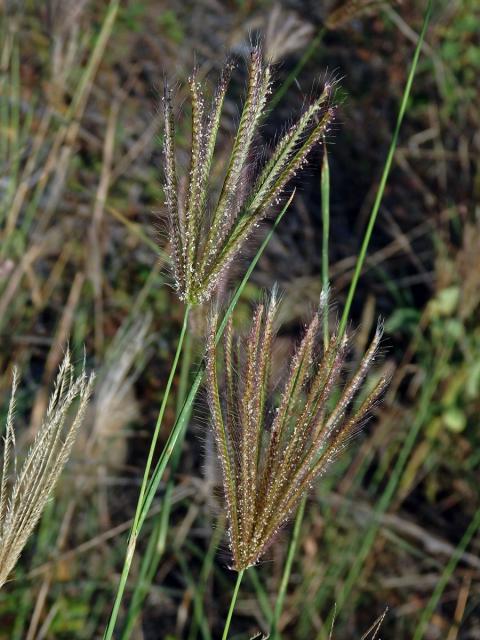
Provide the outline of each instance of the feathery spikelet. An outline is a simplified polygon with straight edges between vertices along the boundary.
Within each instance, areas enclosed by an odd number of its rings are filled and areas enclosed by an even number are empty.
[[[231,319],[224,334],[223,358],[224,382],[220,386],[218,376],[218,348],[215,338],[217,319],[214,315],[209,335],[206,362],[208,393],[215,439],[222,470],[224,489],[229,522],[229,536],[234,569],[241,570],[257,562],[304,495],[344,448],[359,428],[387,385],[387,378],[382,378],[357,408],[352,408],[352,402],[357,395],[375,358],[382,333],[380,324],[372,342],[353,377],[341,386],[338,401],[331,407],[332,392],[339,383],[344,369],[349,345],[349,338],[332,335],[321,357],[317,356],[321,330],[319,314],[315,315],[294,355],[281,392],[272,408],[268,408],[268,398],[271,391],[271,355],[275,335],[274,326],[278,303],[274,293],[268,305],[257,306],[248,337],[242,340],[234,340]]]
[[[175,147],[175,132],[171,90],[165,86],[164,105],[165,135],[164,140],[165,175],[165,190],[174,277],[180,299],[192,305],[202,303],[210,298],[216,286],[247,239],[276,202],[287,184],[305,162],[310,150],[323,139],[334,114],[330,104],[332,89],[331,85],[326,85],[322,93],[280,139],[270,159],[259,172],[256,179],[249,179],[255,136],[264,112],[271,84],[271,69],[263,63],[261,48],[255,47],[251,55],[247,93],[220,194],[214,206],[209,201],[209,179],[223,105],[232,69],[231,63],[223,70],[217,90],[207,114],[204,97],[195,70],[189,81],[192,106],[192,138],[190,168],[186,197],[181,202],[178,193]]]
[[[14,372],[11,397],[7,418],[0,489],[0,588],[5,582],[9,574],[15,565],[28,539],[40,517],[47,501],[68,458],[78,430],[82,422],[91,392],[93,383],[93,374],[88,378],[84,368],[79,377],[75,378],[69,351],[67,352],[58,373],[45,418],[19,472],[17,474],[17,461],[14,451],[15,443],[14,426],[15,396],[18,385],[18,375]],[[77,399],[78,403],[72,422],[67,423],[68,411]]]

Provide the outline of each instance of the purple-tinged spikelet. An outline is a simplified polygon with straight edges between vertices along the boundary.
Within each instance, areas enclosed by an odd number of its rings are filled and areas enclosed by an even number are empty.
[[[209,202],[209,179],[224,101],[233,65],[228,64],[222,73],[216,93],[208,110],[196,72],[192,73],[189,84],[192,107],[192,137],[190,167],[185,198],[179,198],[175,153],[175,134],[171,90],[165,86],[164,103],[165,135],[164,142],[165,186],[165,201],[169,222],[169,230],[174,277],[178,296],[191,306],[207,301],[252,232],[267,215],[291,179],[304,164],[312,148],[322,140],[333,117],[331,102],[332,88],[327,84],[322,93],[280,139],[270,158],[254,178],[250,177],[255,138],[264,113],[271,85],[271,74],[269,66],[263,63],[261,48],[255,47],[251,53],[247,92],[221,190],[216,203]]]
[[[346,336],[332,335],[322,355],[318,356],[321,328],[318,313],[313,318],[293,357],[282,390],[272,400],[274,408],[267,410],[267,398],[271,393],[271,368],[275,321],[278,303],[274,293],[268,305],[257,306],[248,336],[242,340],[234,340],[231,320],[227,325],[223,349],[224,382],[220,385],[218,370],[220,348],[216,344],[217,317],[213,318],[209,334],[206,363],[208,394],[217,449],[221,465],[229,526],[229,537],[234,569],[241,570],[257,562],[304,495],[335,459],[358,430],[386,387],[388,380],[383,376],[357,408],[352,408],[352,403],[360,391],[377,352],[382,333],[381,323],[370,345],[353,376],[345,383],[341,382],[349,347],[349,340]],[[332,406],[332,392],[341,385],[339,398]]]

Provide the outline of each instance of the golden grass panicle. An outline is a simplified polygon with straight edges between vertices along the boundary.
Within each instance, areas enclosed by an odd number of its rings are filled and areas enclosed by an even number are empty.
[[[15,451],[14,417],[15,405],[15,396],[18,385],[18,375],[14,372],[11,397],[7,416],[0,487],[0,588],[4,584],[17,561],[28,539],[40,517],[47,501],[68,458],[86,410],[93,384],[93,375],[87,376],[84,368],[76,378],[68,350],[60,367],[43,423],[18,473]],[[75,414],[72,419],[68,418],[69,410],[77,402]]]
[[[278,305],[275,293],[268,304],[258,305],[247,338],[234,339],[231,319],[224,334],[223,349],[216,344],[215,335],[218,317],[214,316],[209,333],[206,363],[208,394],[217,449],[221,465],[229,526],[229,537],[234,569],[241,570],[257,562],[304,495],[320,477],[358,431],[386,386],[388,380],[383,376],[357,407],[352,405],[376,356],[382,333],[381,324],[356,371],[346,382],[343,377],[350,342],[346,336],[332,335],[322,354],[320,313],[313,317],[294,355],[280,391],[273,392],[272,375],[272,351],[275,335],[275,318]],[[223,351],[223,382],[219,381],[219,351]],[[332,404],[332,394],[339,386],[339,397]]]
[[[255,47],[251,53],[247,91],[245,100],[219,195],[214,199],[209,182],[224,101],[233,65],[227,64],[223,71],[211,105],[207,108],[196,70],[191,76],[189,83],[192,108],[190,169],[184,198],[179,195],[175,148],[175,130],[171,91],[166,84],[164,96],[164,134],[165,190],[174,277],[177,291],[181,299],[192,306],[208,300],[247,239],[277,201],[287,184],[305,162],[310,150],[322,140],[334,115],[331,105],[332,86],[327,83],[319,97],[312,102],[297,121],[281,136],[268,161],[252,176],[259,153],[255,149],[255,137],[264,114],[271,85],[271,68],[263,62],[261,48]]]

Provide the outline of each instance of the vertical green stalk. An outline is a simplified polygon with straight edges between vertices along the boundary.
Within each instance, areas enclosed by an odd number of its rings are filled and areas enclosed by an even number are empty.
[[[351,282],[342,316],[340,322],[339,330],[340,336],[344,333],[358,282],[363,266],[375,223],[383,197],[388,177],[391,169],[401,127],[406,110],[421,50],[428,25],[430,20],[432,9],[432,0],[428,0],[427,8],[425,14],[421,32],[416,46],[407,81],[403,94],[392,139],[383,170],[380,182],[372,209],[370,215],[369,220],[357,261],[353,277]]]
[[[160,431],[171,388],[187,330],[190,307],[188,304],[185,308],[183,323],[173,363],[170,372],[162,401],[153,435],[145,468],[133,523],[129,535],[127,550],[121,575],[112,611],[107,628],[104,635],[104,640],[111,640],[115,627],[118,616],[123,595],[126,585],[137,543],[138,537],[144,518],[142,520],[142,511],[154,454]]]
[[[158,565],[156,558],[160,558],[158,551],[159,540],[161,536],[162,522],[161,518],[157,518],[153,524],[153,528],[144,553],[135,587],[126,617],[126,621],[121,636],[121,640],[127,640],[130,636],[134,628],[137,617],[140,613],[144,600],[147,595],[155,574]]]
[[[270,633],[273,640],[277,640],[278,636],[278,623],[281,615],[292,568],[304,515],[307,499],[305,495],[300,504],[296,516],[291,539],[289,545],[285,564],[270,626]],[[322,163],[321,184],[322,224],[322,295],[327,295],[329,287],[329,240],[330,218],[330,176],[326,144]],[[324,348],[328,347],[329,333],[328,304],[323,311],[323,318]]]
[[[290,576],[299,538],[305,510],[307,498],[303,497],[297,512],[292,535],[288,548],[287,557],[274,610],[271,627],[271,634],[272,640],[278,639],[278,624],[282,611]]]
[[[186,432],[184,429],[172,456],[170,466],[170,475],[165,493],[161,511],[156,518],[147,546],[147,550],[143,556],[138,577],[126,617],[125,625],[120,640],[129,640],[137,618],[141,611],[143,604],[156,573],[161,559],[165,550],[170,518],[174,485],[175,481],[174,476],[179,462],[182,445]],[[180,414],[187,392],[188,378],[190,369],[192,348],[192,335],[187,331],[183,347],[176,406],[176,418]]]
[[[215,553],[220,543],[225,531],[225,517],[222,513],[217,520],[217,525],[214,530],[209,546],[205,555],[202,567],[199,576],[195,592],[193,618],[188,636],[188,640],[196,640],[198,628],[202,628],[203,621],[208,620],[203,606],[204,596],[208,583],[208,579],[213,568]]]
[[[228,640],[228,634],[234,610],[240,586],[244,573],[244,568],[238,572],[237,579],[234,591],[232,597],[222,636],[222,640]]]
[[[339,326],[339,335],[344,335],[353,300],[365,259],[370,240],[382,200],[398,142],[399,134],[407,106],[422,46],[431,15],[432,7],[432,0],[428,0],[428,3],[420,35],[415,50],[400,106],[394,131],[377,192],[359,254]],[[292,536],[282,577],[281,589],[285,581],[288,585],[290,573],[296,546],[295,531],[300,529],[303,516],[303,509],[299,509],[294,527],[294,532]],[[325,252],[325,246],[328,253],[328,235],[326,241],[324,234],[322,249],[322,283],[328,280],[328,256]],[[329,193],[324,190],[328,174],[326,178],[322,173],[322,221],[326,219],[325,203],[328,202],[328,215],[329,213]],[[273,640],[278,639],[277,620],[274,615],[271,632]],[[276,607],[280,607],[280,613],[284,600],[279,598]]]
[[[324,152],[322,164],[321,183],[322,219],[322,294],[327,297],[329,288],[329,243],[330,221],[330,175],[327,147],[324,142]],[[328,303],[323,311],[324,348],[328,348],[329,336],[329,329]]]

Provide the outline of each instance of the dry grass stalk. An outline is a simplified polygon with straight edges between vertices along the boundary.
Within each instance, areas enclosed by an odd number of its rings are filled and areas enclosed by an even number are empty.
[[[213,319],[208,341],[207,362],[208,391],[214,431],[222,472],[229,523],[229,535],[234,569],[239,571],[257,562],[304,495],[341,452],[359,429],[386,386],[387,379],[382,377],[357,408],[352,408],[352,402],[362,387],[367,373],[375,358],[382,333],[380,325],[355,374],[342,385],[338,400],[332,405],[332,393],[339,384],[349,347],[349,338],[333,334],[322,355],[318,355],[321,330],[320,315],[316,314],[307,328],[302,341],[297,349],[277,401],[270,406],[272,349],[275,335],[274,327],[278,304],[274,294],[268,305],[261,305],[256,309],[248,338],[234,341],[231,320],[225,332],[223,352],[224,383],[220,386],[218,372],[218,350],[215,341],[217,318]]]
[[[0,588],[4,584],[17,561],[27,541],[42,513],[46,503],[67,460],[85,413],[93,384],[93,375],[87,377],[85,369],[76,378],[69,351],[67,352],[59,370],[44,421],[33,443],[19,472],[17,474],[17,459],[14,452],[15,444],[14,426],[15,396],[18,385],[18,375],[14,373],[13,385],[7,418],[0,489]],[[77,400],[78,402],[73,420],[67,423],[68,411]]]
[[[189,81],[192,106],[192,136],[190,170],[185,198],[179,197],[175,152],[175,132],[171,90],[166,86],[164,98],[165,138],[164,146],[166,183],[165,188],[174,275],[177,290],[181,299],[192,306],[208,300],[247,239],[277,201],[289,181],[304,164],[311,149],[321,141],[333,117],[331,102],[332,86],[327,84],[321,94],[279,140],[270,158],[258,172],[256,178],[252,178],[253,166],[258,155],[254,148],[255,136],[264,113],[271,84],[271,70],[263,63],[261,48],[255,47],[251,55],[247,93],[220,194],[214,204],[210,192],[209,179],[224,101],[232,69],[231,63],[225,67],[211,105],[206,112],[203,93],[195,71]]]

